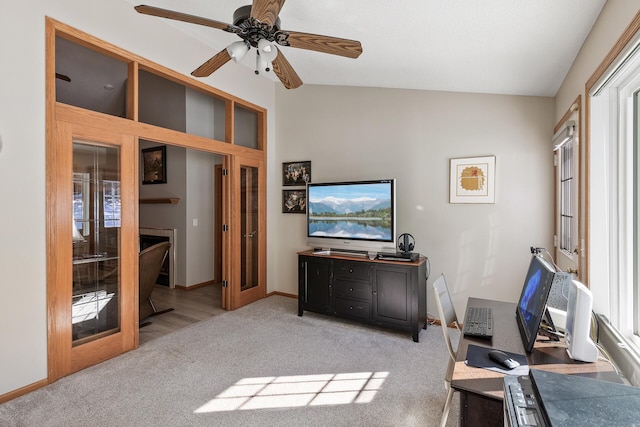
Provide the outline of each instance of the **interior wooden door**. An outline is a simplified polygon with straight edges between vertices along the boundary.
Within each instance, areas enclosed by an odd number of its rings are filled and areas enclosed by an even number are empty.
[[[264,212],[266,204],[265,194],[265,174],[262,160],[235,157],[232,170],[234,183],[233,200],[233,209],[231,229],[233,245],[232,249],[234,262],[233,279],[230,284],[232,297],[232,309],[245,305],[265,297],[266,293],[266,263],[265,259],[266,247],[265,241],[266,235],[266,222]]]
[[[111,131],[58,121],[57,133],[48,164],[48,203],[51,216],[48,226],[47,255],[51,272],[48,288],[49,332],[49,376],[51,381],[113,357],[136,347],[138,342],[137,263],[137,186],[136,179],[137,163],[134,137]]]

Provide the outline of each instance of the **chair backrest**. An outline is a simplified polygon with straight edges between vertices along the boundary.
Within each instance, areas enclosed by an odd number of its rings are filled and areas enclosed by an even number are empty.
[[[141,313],[140,318],[145,318],[152,309],[149,300],[152,291],[161,270],[164,260],[168,253],[171,243],[167,242],[162,242],[146,248],[139,253],[139,304]]]
[[[452,323],[459,329],[457,316],[451,299],[444,274],[443,274],[434,281],[433,285],[435,300],[446,344],[452,360],[455,361],[456,353],[453,349],[448,329],[448,325]]]

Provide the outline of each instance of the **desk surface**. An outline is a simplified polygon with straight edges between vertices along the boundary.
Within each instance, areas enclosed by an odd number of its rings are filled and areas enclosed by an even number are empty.
[[[601,360],[593,363],[578,362],[571,359],[567,354],[563,339],[559,342],[536,342],[532,353],[527,354],[524,349],[515,317],[516,304],[476,298],[469,298],[468,306],[491,307],[493,314],[493,340],[485,340],[461,336],[457,352],[457,358],[453,373],[451,384],[454,389],[500,400],[503,398],[503,380],[504,374],[485,369],[472,367],[465,364],[468,345],[473,344],[526,355],[530,366],[535,368],[559,373],[577,375],[613,382],[622,382],[609,363]]]

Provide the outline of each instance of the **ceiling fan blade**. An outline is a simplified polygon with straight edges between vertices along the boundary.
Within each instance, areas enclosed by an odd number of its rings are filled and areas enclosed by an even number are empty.
[[[191,73],[194,77],[206,77],[210,75],[222,66],[228,62],[231,58],[227,51],[227,49],[225,48],[217,54],[203,64]]]
[[[251,17],[256,19],[263,23],[273,26],[277,19],[280,11],[286,0],[253,0],[251,11]]]
[[[278,54],[272,63],[274,73],[276,74],[286,89],[294,89],[302,85],[303,82],[285,57],[282,53],[280,50]]]
[[[140,5],[134,7],[137,12],[144,14],[191,23],[228,31],[233,28],[237,28],[233,25],[197,16],[174,11],[145,5]]]
[[[291,31],[282,31],[278,34],[287,35],[282,40],[277,39],[278,43],[285,46],[315,51],[352,58],[357,58],[362,52],[362,47],[359,41],[306,33]]]

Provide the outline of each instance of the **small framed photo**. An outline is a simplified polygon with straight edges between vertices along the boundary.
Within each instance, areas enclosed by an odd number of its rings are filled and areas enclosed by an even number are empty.
[[[311,181],[311,161],[301,161],[297,162],[289,162],[283,163],[283,186],[298,186],[305,185]]]
[[[450,159],[450,203],[495,203],[495,156],[487,156],[483,157],[463,158]]]
[[[167,182],[166,163],[166,146],[161,146],[143,149],[142,150],[142,185],[151,184],[161,184]]]
[[[307,203],[306,190],[283,190],[282,213],[306,213],[306,207]]]

